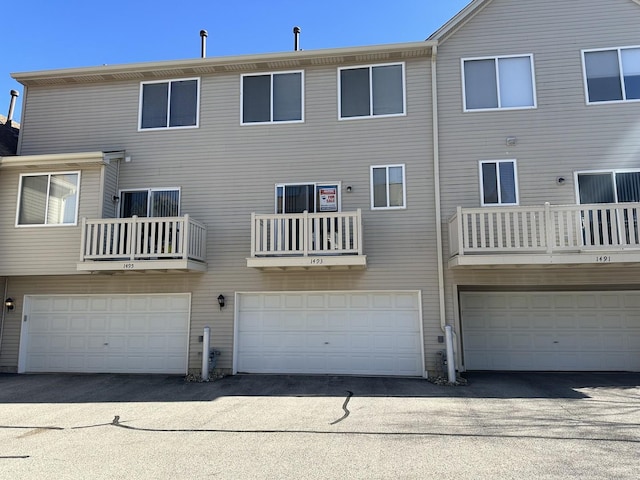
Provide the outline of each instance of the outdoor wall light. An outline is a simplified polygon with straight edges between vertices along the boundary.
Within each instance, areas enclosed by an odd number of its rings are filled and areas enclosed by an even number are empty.
[[[217,298],[218,303],[220,307],[220,311],[225,305],[225,299],[224,295],[220,294]]]
[[[15,303],[13,299],[9,297],[5,300],[4,304],[6,308],[6,309],[10,311],[14,309],[15,305]]]
[[[351,185],[350,185],[346,187],[346,191],[349,193],[351,193],[353,189]]]

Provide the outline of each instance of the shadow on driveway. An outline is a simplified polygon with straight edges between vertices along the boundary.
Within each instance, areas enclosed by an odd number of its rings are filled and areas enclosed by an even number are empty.
[[[239,396],[344,397],[347,391],[358,397],[493,398],[560,398],[573,399],[590,398],[582,390],[607,388],[615,391],[617,395],[637,398],[640,385],[640,373],[549,373],[515,372],[473,372],[462,375],[469,381],[467,386],[440,386],[419,378],[362,377],[340,376],[250,375],[239,375],[227,377],[208,383],[186,382],[182,376],[97,374],[40,374],[30,375],[0,374],[0,403],[77,403],[100,402],[173,402],[212,401],[221,397]]]

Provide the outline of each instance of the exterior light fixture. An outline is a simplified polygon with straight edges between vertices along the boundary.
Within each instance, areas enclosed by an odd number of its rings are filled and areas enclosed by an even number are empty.
[[[225,299],[224,295],[220,294],[217,298],[218,303],[220,307],[220,311],[225,305]]]
[[[346,187],[346,191],[349,193],[351,193],[353,189],[351,185],[350,185]]]
[[[5,300],[4,304],[7,310],[10,311],[14,309],[15,305],[15,303],[13,299],[9,297]]]

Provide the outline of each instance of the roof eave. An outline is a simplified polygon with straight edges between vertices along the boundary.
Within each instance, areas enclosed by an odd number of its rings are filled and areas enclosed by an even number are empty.
[[[393,61],[400,59],[430,55],[435,42],[427,41],[416,42],[330,49],[259,54],[223,57],[213,57],[171,61],[150,62],[118,65],[109,65],[79,68],[11,73],[13,78],[24,85],[91,83],[105,81],[135,79],[141,80],[177,76],[227,72],[248,72],[266,69],[295,68],[318,65],[359,63],[388,60]]]

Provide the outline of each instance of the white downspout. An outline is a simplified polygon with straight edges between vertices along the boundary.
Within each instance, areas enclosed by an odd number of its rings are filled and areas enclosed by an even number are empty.
[[[5,277],[4,293],[1,300],[1,306],[2,312],[0,316],[0,352],[2,349],[2,344],[4,327],[6,312],[6,308],[4,304],[6,298],[8,294],[8,277]]]
[[[455,357],[453,339],[453,332],[452,327],[446,324],[445,295],[444,280],[442,224],[440,182],[439,153],[438,93],[437,82],[437,45],[432,46],[431,65],[432,108],[433,164],[436,227],[437,261],[439,301],[439,311],[441,328],[445,335],[448,372],[448,381],[453,384],[456,380]]]
[[[209,381],[209,366],[210,344],[210,327],[204,327],[203,338],[202,364],[201,378],[203,382]]]

